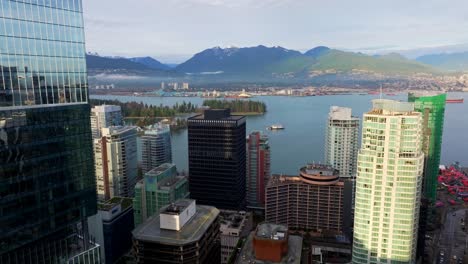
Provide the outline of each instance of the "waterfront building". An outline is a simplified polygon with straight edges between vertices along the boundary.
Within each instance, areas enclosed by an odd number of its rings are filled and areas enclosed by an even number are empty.
[[[229,109],[213,109],[211,110],[205,110],[203,114],[192,117],[188,119],[188,140],[189,162],[189,183],[191,197],[201,204],[205,204],[215,206],[222,209],[238,209],[245,206],[246,182],[246,120],[245,116],[236,116],[231,114]]]
[[[239,255],[235,263],[240,264],[262,263],[283,264],[297,264],[301,263],[302,247],[303,241],[302,237],[289,234],[288,226],[269,223],[262,223],[257,226],[256,230],[251,233],[245,242]]]
[[[141,141],[142,163],[141,165],[143,174],[165,163],[172,163],[172,152],[170,128],[169,125],[160,123],[158,124],[152,125],[145,128],[144,133],[141,137]]]
[[[351,202],[353,183],[347,179],[341,179],[338,174],[338,171],[329,166],[323,165],[312,165],[312,164],[300,169],[300,176],[295,176],[273,175],[267,184],[266,191],[265,218],[267,222],[286,225],[290,228],[338,234],[350,235],[350,230],[352,225],[351,214]]]
[[[247,206],[250,208],[263,208],[265,203],[265,186],[270,174],[270,148],[267,136],[263,135],[259,132],[252,132],[249,136],[247,140],[247,187],[246,194]]]
[[[331,166],[339,171],[339,175],[343,178],[348,177],[354,178],[356,174],[358,148],[359,125],[360,121],[359,118],[353,117],[351,108],[332,106],[329,113],[326,128],[325,151],[325,164],[331,165]]]
[[[408,97],[408,102],[414,102],[416,111],[422,113],[423,133],[423,151],[425,155],[425,160],[423,182],[423,196],[433,203],[437,198],[437,187],[438,183],[437,179],[439,172],[443,130],[445,112],[446,98],[446,94],[444,93],[435,94],[423,93],[410,93]]]
[[[105,201],[115,196],[124,197],[133,197],[134,189],[137,179],[137,168],[138,164],[137,157],[137,132],[136,127],[126,126],[119,126],[117,127],[102,128],[102,137],[99,139],[94,139],[95,167],[96,171],[97,192],[100,199]]]
[[[100,245],[100,251],[101,263],[115,263],[123,256],[130,251],[132,244],[132,231],[134,228],[134,224],[132,203],[132,199],[123,197],[115,197],[107,201],[98,203],[98,213],[95,215],[88,218],[88,223],[90,236],[96,243]]]
[[[121,108],[120,106],[112,105],[99,105],[101,106],[96,106],[91,109],[91,123],[92,135],[95,139],[101,137],[101,128],[107,128],[111,126],[123,126],[123,122]]]
[[[176,166],[173,164],[166,163],[148,172],[144,175],[144,179],[140,180],[135,186],[135,196],[133,200],[135,226],[139,225],[151,216],[158,214],[161,208],[179,199],[188,198],[189,194],[188,187],[188,179],[184,176],[178,176]]]
[[[221,210],[220,215],[220,225],[221,255],[221,263],[224,264],[231,263],[228,261],[236,256],[232,253],[235,253],[238,247],[240,240],[246,238],[250,233],[253,227],[253,220],[251,212],[225,210]]]
[[[420,210],[422,177],[424,165],[422,117],[421,113],[415,111],[413,103],[378,99],[373,101],[373,109],[363,115],[362,145],[358,155],[358,165],[356,185],[355,216],[354,215],[353,263],[415,263],[416,245]]]
[[[133,246],[135,258],[137,263],[193,263],[216,264],[220,263],[220,251],[219,236],[220,232],[219,211],[216,207],[196,205],[195,200],[182,199],[162,209],[159,215],[148,219],[133,231]]]
[[[67,260],[80,253],[75,250],[72,253],[67,238],[75,235],[77,223],[86,224],[87,217],[96,213],[96,189],[94,175],[90,120],[90,111],[86,70],[84,36],[81,1],[23,1],[1,0],[0,6],[0,168],[0,263],[48,263],[63,259]],[[86,228],[84,225],[84,246],[88,245]],[[54,245],[63,245],[60,250]]]

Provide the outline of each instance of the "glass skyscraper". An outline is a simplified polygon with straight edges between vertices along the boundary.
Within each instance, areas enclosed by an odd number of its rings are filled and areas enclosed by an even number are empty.
[[[64,239],[70,235],[77,223],[96,213],[96,191],[94,173],[85,56],[84,36],[81,0],[0,0],[0,263],[53,263],[66,252],[68,246]]]
[[[223,209],[234,209],[236,210],[245,208],[246,184],[246,117],[242,116],[231,115],[230,109],[206,109],[203,114],[188,118],[189,183],[189,189],[191,198],[196,200],[199,204],[210,205]]]
[[[446,93],[436,94],[418,94],[410,93],[408,97],[408,102],[414,102],[416,111],[422,113],[423,123],[423,151],[425,155],[425,166],[423,184],[423,195],[432,202],[435,202],[437,195],[437,180],[439,169],[441,153],[443,129],[445,112],[446,98]]]
[[[422,150],[423,135],[421,113],[414,111],[414,104],[410,103],[379,99],[373,101],[374,108],[369,112],[364,114],[362,132],[362,145],[358,155],[354,224],[353,254],[352,259],[352,264],[386,264],[390,263],[401,264],[415,264],[421,197],[421,190],[424,160],[424,154]]]

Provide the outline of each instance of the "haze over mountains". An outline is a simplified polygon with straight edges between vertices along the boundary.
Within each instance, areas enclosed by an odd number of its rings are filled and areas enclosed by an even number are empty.
[[[422,63],[428,64],[441,69],[452,71],[464,71],[468,70],[468,52],[461,52],[459,53],[448,53],[436,54],[426,55],[416,58],[416,60]]]
[[[431,55],[423,56],[413,60],[408,59],[396,53],[370,56],[362,53],[348,52],[321,46],[314,48],[303,53],[281,47],[268,47],[261,45],[256,47],[238,48],[222,48],[218,47],[207,49],[196,54],[185,62],[173,67],[166,65],[151,57],[125,58],[115,58],[103,57],[87,54],[88,70],[92,76],[101,73],[128,74],[161,77],[182,76],[198,78],[211,78],[233,80],[247,80],[251,81],[267,79],[290,80],[303,80],[325,75],[398,76],[409,76],[422,73],[439,74],[447,70],[455,70],[459,71],[468,70],[468,53]]]

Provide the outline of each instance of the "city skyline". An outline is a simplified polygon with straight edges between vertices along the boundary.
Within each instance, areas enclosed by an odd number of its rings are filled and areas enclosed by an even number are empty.
[[[461,44],[468,51],[468,37],[464,33],[468,25],[468,18],[464,12],[468,7],[468,3],[461,0],[453,1],[451,5],[435,0],[406,2],[401,0],[384,3],[366,0],[339,2],[340,8],[336,7],[338,1],[326,2],[279,0],[258,1],[246,0],[237,1],[219,0],[150,1],[140,0],[136,6],[133,2],[104,0],[100,1],[85,0],[83,4],[85,12],[87,50],[105,55],[132,57],[141,56],[152,56],[166,63],[180,63],[206,48],[231,46],[244,47],[260,45],[273,46],[281,46],[302,51],[321,45],[329,46],[334,48],[372,53],[399,51],[446,46],[448,50],[458,49]],[[103,12],[110,4],[113,8],[111,12]]]

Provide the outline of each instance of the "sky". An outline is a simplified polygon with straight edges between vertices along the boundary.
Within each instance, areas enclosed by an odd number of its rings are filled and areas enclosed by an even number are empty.
[[[232,46],[247,47],[260,45],[277,46],[304,51],[320,45],[346,50],[379,53],[394,51],[408,52],[421,49],[442,51],[455,47],[468,50],[468,0],[462,0],[221,0],[83,0],[87,51],[100,53],[99,55],[132,57],[137,56],[151,56],[165,63],[179,63],[189,59],[192,55],[205,49],[217,46],[224,47]]]

